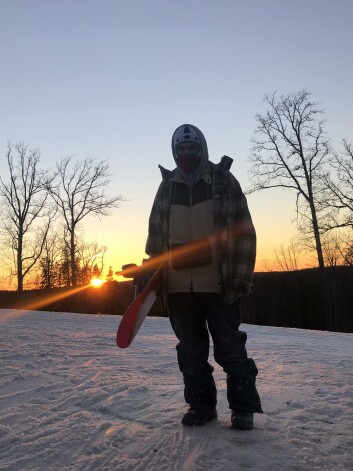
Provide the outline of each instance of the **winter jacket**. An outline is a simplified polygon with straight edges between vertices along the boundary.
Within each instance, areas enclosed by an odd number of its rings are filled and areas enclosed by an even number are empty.
[[[213,242],[215,246],[217,262],[221,281],[221,292],[225,305],[236,301],[240,296],[249,294],[252,284],[256,253],[256,235],[245,197],[238,182],[229,170],[232,163],[232,158],[224,156],[219,164],[207,163],[212,180],[212,213],[215,232]],[[148,237],[146,245],[146,253],[152,258],[158,255],[169,253],[170,211],[172,199],[172,183],[176,169],[172,171],[167,170],[160,166],[163,180],[157,192],[150,215]],[[168,291],[167,268],[165,268],[162,289],[163,300],[165,304]]]
[[[184,178],[178,167],[169,181],[171,185],[171,196],[169,208],[169,256],[166,263],[167,269],[168,293],[187,292],[219,293],[221,289],[221,276],[217,261],[215,230],[213,212],[212,178],[208,164],[193,185]]]

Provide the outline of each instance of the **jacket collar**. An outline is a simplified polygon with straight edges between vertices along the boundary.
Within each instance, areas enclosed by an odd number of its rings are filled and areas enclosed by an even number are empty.
[[[181,183],[188,184],[188,182],[184,177],[182,173],[177,166],[174,170],[168,170],[161,166],[159,166],[162,175],[163,181],[167,181]],[[204,181],[209,184],[212,183],[211,166],[207,164],[197,181],[194,184],[201,180],[205,180]]]

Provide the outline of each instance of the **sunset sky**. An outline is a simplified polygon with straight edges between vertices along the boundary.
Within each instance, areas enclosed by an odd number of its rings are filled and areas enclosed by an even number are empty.
[[[123,263],[139,262],[143,259],[149,212],[160,180],[159,164],[169,168],[174,167],[169,142],[177,125],[187,122],[197,125],[206,135],[211,160],[216,163],[225,153],[234,159],[232,171],[245,190],[249,183],[249,158],[256,114],[264,111],[263,96],[276,90],[285,94],[306,88],[312,92],[314,99],[323,103],[328,133],[337,149],[342,138],[352,140],[353,76],[353,0],[187,0],[174,1],[168,0],[0,0],[0,52],[1,62],[0,87],[0,172],[6,180],[5,153],[7,142],[22,142],[41,151],[43,168],[52,168],[61,157],[74,154],[81,159],[87,157],[108,160],[113,176],[108,193],[124,195],[127,200],[111,216],[100,220],[91,218],[84,221],[85,239],[107,245],[106,272],[110,264],[117,271]],[[295,195],[277,190],[248,196],[248,202],[258,234],[258,271],[263,268],[264,261],[273,258],[273,250],[281,244],[287,244],[296,231],[293,221]]]

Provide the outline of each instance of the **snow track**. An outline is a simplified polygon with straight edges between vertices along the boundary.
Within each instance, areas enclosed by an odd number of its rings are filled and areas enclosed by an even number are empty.
[[[229,427],[230,413],[226,402],[225,375],[215,364],[215,377],[218,388],[218,420],[203,427],[181,427],[180,419],[184,409],[182,378],[178,371],[175,352],[175,340],[166,318],[147,318],[132,346],[125,350],[118,350],[114,340],[119,317],[3,310],[0,314],[0,471],[80,470],[95,471],[172,471],[290,470],[351,470],[353,459],[353,335],[253,326],[243,326],[249,335],[248,350],[259,366],[258,387],[266,414],[255,416],[255,430],[248,432],[233,431]]]

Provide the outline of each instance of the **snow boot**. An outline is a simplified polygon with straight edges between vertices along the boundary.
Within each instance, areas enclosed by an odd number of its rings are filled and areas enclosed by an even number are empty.
[[[252,430],[253,428],[253,413],[251,412],[240,410],[233,410],[231,416],[231,427],[232,429],[243,430]]]
[[[183,416],[181,421],[183,425],[192,426],[194,425],[201,426],[212,420],[217,418],[217,413],[216,409],[194,408],[190,408]]]

